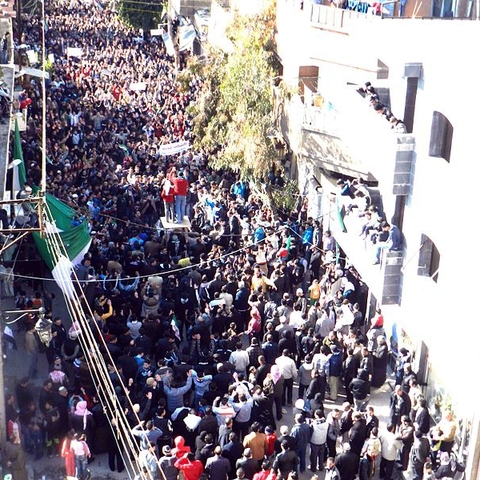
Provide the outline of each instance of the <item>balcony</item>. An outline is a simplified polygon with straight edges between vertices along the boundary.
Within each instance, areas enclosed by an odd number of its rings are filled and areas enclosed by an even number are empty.
[[[361,277],[377,300],[383,305],[399,305],[402,291],[404,251],[389,251],[385,249],[380,251],[380,264],[374,265],[375,255],[375,247],[368,236],[364,238],[360,236],[362,221],[355,212],[345,215],[341,215],[337,206],[337,199],[335,195],[327,194],[324,209],[324,228],[329,229],[345,254],[348,263],[354,265]]]
[[[305,2],[306,13],[310,22],[312,27],[329,29],[343,33],[347,33],[353,29],[358,28],[358,22],[364,22],[371,23],[380,21],[382,17],[376,14],[376,9],[370,7],[363,11],[348,10],[339,8],[334,8],[330,6],[317,4],[309,2]],[[364,5],[368,5],[366,2]]]
[[[359,95],[355,88],[349,86],[330,88],[319,86],[320,94],[304,94],[305,104],[297,94],[280,111],[280,127],[291,148],[298,157],[324,172],[330,172],[351,177],[361,177],[368,181],[378,182],[378,195],[382,197],[384,211],[391,215],[395,210],[395,197],[407,195],[411,192],[413,181],[415,142],[413,135],[394,133],[388,121],[375,113],[366,100]],[[381,265],[373,265],[374,251],[372,245],[359,237],[361,219],[352,215],[345,217],[344,224],[339,224],[336,207],[331,205],[326,210],[322,207],[326,222],[340,245],[382,304],[397,304],[400,300],[403,257],[403,252],[381,251]]]
[[[396,134],[391,130],[389,122],[375,113],[364,99],[350,86],[329,88],[320,86],[322,100],[321,104],[313,97],[305,93],[305,103],[296,95],[280,110],[280,128],[294,153],[308,159],[314,164],[326,170],[353,177],[361,176],[368,181],[378,181],[383,191],[395,195],[406,195],[410,193],[413,180],[413,166],[415,143],[414,135],[404,134]]]

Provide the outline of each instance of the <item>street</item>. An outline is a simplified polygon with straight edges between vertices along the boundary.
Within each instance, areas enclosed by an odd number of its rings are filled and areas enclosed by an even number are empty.
[[[28,365],[25,361],[24,342],[24,331],[17,332],[18,326],[12,325],[15,334],[18,350],[7,350],[4,365],[4,374],[5,388],[13,391],[17,382],[28,374]],[[45,455],[39,460],[34,460],[33,455],[28,455],[28,461],[30,480],[58,480],[64,478],[64,462],[62,458],[56,457],[50,459]],[[384,426],[389,414],[389,398],[393,384],[393,378],[391,375],[381,388],[372,391],[370,405],[374,406],[376,415],[380,418],[381,426]],[[95,455],[95,461],[89,465],[94,480],[126,480],[130,478],[126,471],[119,473],[109,471],[107,453]],[[65,303],[61,292],[54,282],[46,280],[44,284],[47,291],[56,294],[53,303],[53,316],[60,316],[68,330],[71,323]],[[40,389],[48,374],[48,367],[45,355],[39,355],[38,373],[34,381],[36,388]],[[295,407],[285,408],[286,413],[278,426],[285,425],[291,427],[294,422]],[[341,391],[336,402],[325,400],[325,415],[333,408],[340,407],[345,400],[345,394]],[[2,311],[15,309],[14,299],[4,298],[2,302]],[[308,470],[299,476],[300,480],[310,480],[312,473]],[[29,296],[33,293],[31,288],[24,282],[22,286]],[[298,387],[294,386],[294,399],[296,399]],[[10,313],[8,321],[12,321],[16,316]],[[319,480],[323,480],[325,474],[320,471]],[[379,478],[377,473],[375,478]]]

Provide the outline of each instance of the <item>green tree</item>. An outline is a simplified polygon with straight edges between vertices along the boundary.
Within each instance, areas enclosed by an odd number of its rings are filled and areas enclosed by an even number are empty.
[[[160,22],[164,8],[165,0],[143,0],[139,1],[131,0],[120,0],[118,4],[118,13],[123,20],[134,28],[141,28],[145,30],[149,30],[155,28]]]
[[[191,111],[195,119],[195,147],[205,149],[214,154],[210,161],[213,167],[219,169],[229,168],[255,178],[265,178],[277,157],[272,131],[274,121],[272,91],[273,79],[278,76],[279,69],[275,54],[275,4],[273,3],[258,16],[236,16],[232,25],[227,34],[234,47],[232,53],[211,49],[206,58],[200,65],[200,77],[203,84],[200,98]],[[198,62],[188,70],[198,71]]]

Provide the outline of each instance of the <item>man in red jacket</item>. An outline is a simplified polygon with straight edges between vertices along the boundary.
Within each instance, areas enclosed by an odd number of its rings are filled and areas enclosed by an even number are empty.
[[[174,186],[172,182],[168,179],[164,179],[161,189],[161,196],[164,202],[166,222],[172,223],[175,221],[174,204],[175,200],[174,191]]]
[[[189,186],[189,182],[184,177],[184,171],[179,171],[177,175],[173,180],[175,199],[175,203],[176,223],[181,224],[186,210],[186,198]]]
[[[200,476],[203,472],[203,463],[199,460],[195,460],[195,455],[191,452],[184,455],[183,457],[176,461],[174,466],[179,470],[183,472],[185,480],[198,480]]]

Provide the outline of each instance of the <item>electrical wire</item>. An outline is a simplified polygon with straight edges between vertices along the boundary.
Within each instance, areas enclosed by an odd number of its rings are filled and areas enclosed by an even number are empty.
[[[88,360],[88,367],[97,388],[98,395],[112,428],[111,419],[115,419],[115,427],[113,431],[117,430],[120,435],[114,436],[126,465],[130,465],[130,469],[142,478],[148,480],[154,480],[150,472],[144,472],[139,462],[140,447],[133,438],[129,424],[122,406],[113,386],[104,358],[111,364],[120,381],[121,377],[106,346],[105,340],[96,321],[93,324],[101,344],[106,352],[105,357],[101,354],[99,346],[85,314],[85,307],[91,317],[94,317],[92,310],[86,302],[82,303],[76,288],[82,285],[74,270],[72,273],[73,281],[69,281],[73,288],[68,296],[63,288],[62,290],[67,307],[73,321],[80,325],[80,333],[78,338],[85,356]],[[46,201],[43,203],[45,214],[45,223],[46,227],[44,235],[46,247],[56,265],[63,257],[68,258],[66,248],[58,231],[53,230],[50,225],[55,221]],[[135,413],[134,407],[127,393],[130,410]],[[135,464],[131,457],[129,453],[135,454]],[[122,452],[126,453],[126,460]]]
[[[85,316],[79,297],[74,297],[73,301],[67,295],[65,299],[73,319],[76,319],[81,327],[81,333],[78,337],[85,355],[89,359],[88,366],[93,378],[96,382],[98,393],[104,407],[112,418],[115,413],[122,410],[120,405],[113,405],[104,399],[119,399],[116,395],[112,384],[106,371],[104,362],[92,332]],[[130,433],[121,420],[118,424],[123,433],[118,439],[123,439],[122,444],[118,446],[120,451],[135,451],[135,446],[127,440],[131,438]],[[50,248],[52,257],[57,256],[57,260],[60,258],[61,252],[59,253],[58,248],[63,245],[60,243],[56,245],[47,240],[47,244]],[[99,339],[103,340],[104,349],[106,346],[100,331]],[[89,313],[93,316],[89,306],[87,306]],[[110,363],[114,364],[110,356]],[[99,326],[95,323],[97,330]],[[75,278],[79,285],[78,278]],[[125,420],[126,426],[129,423]],[[133,465],[130,465],[133,471]],[[102,386],[102,389],[97,387]],[[127,465],[128,461],[124,463]]]
[[[122,440],[122,445],[119,445],[119,451],[134,452],[138,455],[135,444],[132,440],[127,420],[124,415],[119,419],[118,412],[122,411],[121,406],[118,401],[114,406],[104,399],[118,399],[112,385],[104,362],[92,332],[81,307],[79,298],[76,298],[76,302],[70,303],[69,307],[75,309],[77,314],[71,315],[83,324],[81,328],[82,333],[78,336],[83,346],[84,352],[89,359],[89,368],[95,380],[97,385],[102,386],[101,391],[99,388],[99,397],[102,398],[102,403],[109,414],[110,419],[115,415],[117,428],[123,433],[117,438]],[[98,337],[101,341],[109,359],[109,364],[115,365],[106,348],[105,342],[99,328],[98,324],[94,322]],[[86,307],[92,317],[93,316],[89,306]],[[118,376],[119,371],[115,369]],[[68,296],[67,299],[67,304],[69,304]],[[129,407],[133,409],[133,404]],[[75,279],[79,283],[78,278]],[[125,464],[129,464],[128,460]]]
[[[199,262],[197,263],[169,270],[155,274],[139,275],[134,278],[145,279],[153,276],[158,277],[166,276],[178,273],[195,267],[200,267],[203,263]],[[276,234],[276,232],[255,243],[250,243],[234,251],[219,256],[220,259],[227,258],[242,252],[256,245],[266,242]],[[33,280],[55,282],[57,281],[53,278],[41,277],[27,275],[23,275],[15,273],[16,277],[28,280]],[[82,282],[85,283],[97,283],[101,281],[110,282],[116,282],[118,279],[92,279]],[[302,239],[304,238],[292,228],[288,226],[284,226],[297,236]],[[322,253],[326,253],[326,251],[318,247],[316,248]],[[340,256],[337,259],[345,260],[348,258]],[[314,246],[313,242],[307,242],[310,246]]]

